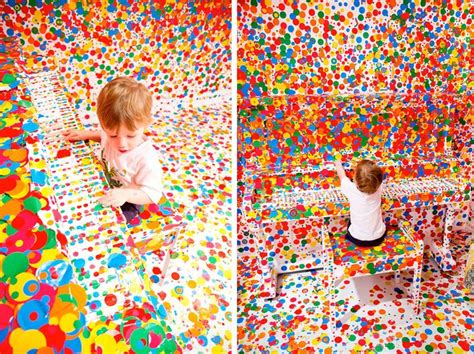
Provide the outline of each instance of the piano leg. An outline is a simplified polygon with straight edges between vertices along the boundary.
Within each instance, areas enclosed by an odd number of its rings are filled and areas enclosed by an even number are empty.
[[[421,299],[420,294],[422,275],[423,253],[422,251],[421,253],[418,257],[418,258],[417,262],[415,262],[413,279],[412,290],[412,298],[414,310],[414,312],[418,315],[420,311],[420,305]]]
[[[271,254],[270,255],[271,250],[267,248],[265,233],[263,225],[258,223],[254,233],[258,241],[258,250],[260,266],[261,276],[259,291],[260,297],[266,299],[271,299],[276,297],[277,281],[278,274],[277,269],[274,263],[274,259]]]
[[[428,244],[429,246],[430,252],[436,262],[442,271],[448,271],[453,270],[456,264],[451,252],[450,245],[450,241],[455,220],[455,211],[454,206],[448,204],[447,208],[444,223],[444,228],[442,238],[442,243],[438,240],[431,239]]]
[[[336,289],[335,279],[334,272],[333,256],[331,255],[331,259],[326,258],[325,265],[326,268],[324,274],[324,285],[326,289],[325,316],[324,322],[327,322],[328,334],[330,342],[331,344],[334,339],[337,326],[336,315],[337,314],[336,307],[337,302]]]
[[[467,260],[464,273],[464,286],[471,291],[471,294],[474,294],[474,243],[471,243],[469,251],[468,259]]]

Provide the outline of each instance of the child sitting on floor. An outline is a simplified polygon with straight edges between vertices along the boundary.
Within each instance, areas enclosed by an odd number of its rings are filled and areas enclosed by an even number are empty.
[[[335,165],[338,176],[341,182],[341,192],[348,198],[350,205],[350,220],[346,236],[346,239],[358,246],[367,247],[379,246],[383,241],[386,235],[386,227],[383,221],[381,209],[381,201],[383,174],[380,168],[374,162],[367,160],[362,160],[357,164],[353,183],[346,175],[340,160],[336,160]]]
[[[101,143],[101,154],[105,172],[109,185],[113,188],[98,201],[106,206],[120,206],[128,223],[139,213],[138,205],[153,203],[158,203],[162,194],[162,174],[157,152],[153,146],[151,141],[144,135],[144,131],[152,122],[151,110],[152,106],[152,95],[145,86],[128,77],[118,77],[105,85],[98,96],[97,107],[97,113],[102,130],[68,130],[63,133],[64,138],[70,141],[90,139]]]

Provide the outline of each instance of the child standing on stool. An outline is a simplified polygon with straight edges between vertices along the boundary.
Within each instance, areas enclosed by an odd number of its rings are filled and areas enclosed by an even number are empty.
[[[386,227],[383,221],[381,209],[381,201],[383,174],[380,168],[374,162],[367,160],[362,160],[357,164],[354,176],[354,183],[346,175],[340,160],[336,160],[335,165],[338,176],[341,182],[341,192],[348,198],[350,205],[350,220],[346,236],[346,239],[358,246],[367,247],[372,247],[380,245],[383,241],[386,235]]]
[[[106,206],[120,206],[124,215],[128,222],[138,214],[138,205],[154,203],[158,203],[162,194],[162,174],[157,152],[148,138],[144,135],[144,131],[152,122],[151,110],[152,106],[152,95],[145,86],[128,77],[118,77],[105,85],[98,96],[97,107],[97,113],[102,130],[68,130],[63,133],[64,138],[70,141],[90,139],[101,143],[101,155],[107,180],[112,189],[98,201]]]

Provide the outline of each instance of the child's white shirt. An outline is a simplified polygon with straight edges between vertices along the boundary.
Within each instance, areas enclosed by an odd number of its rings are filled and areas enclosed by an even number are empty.
[[[158,154],[151,141],[145,137],[145,141],[133,149],[124,153],[121,153],[112,147],[109,143],[107,134],[101,130],[101,141],[102,159],[109,174],[108,178],[118,184],[116,186],[126,187],[133,183],[149,197],[154,203],[158,203],[162,195],[162,171],[159,159]]]
[[[347,177],[341,179],[341,190],[348,199],[350,204],[350,216],[351,224],[349,227],[350,234],[356,239],[366,241],[374,240],[380,238],[384,233],[386,228],[382,216],[381,206],[382,184],[375,193],[371,194],[364,193],[358,190],[357,186]]]

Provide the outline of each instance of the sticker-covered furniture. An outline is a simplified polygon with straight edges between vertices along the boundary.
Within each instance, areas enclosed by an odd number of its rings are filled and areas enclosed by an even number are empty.
[[[325,229],[324,235],[325,239],[324,246],[329,246],[327,250],[329,287],[330,324],[335,330],[337,320],[341,318],[336,306],[337,302],[336,290],[338,285],[342,280],[361,276],[395,272],[395,279],[399,280],[401,271],[413,270],[411,297],[411,303],[415,314],[420,313],[420,292],[423,261],[423,239],[410,225],[407,221],[399,220],[398,225],[388,225],[387,230],[387,235],[382,244],[375,247],[359,247],[346,240],[343,232],[331,234]]]
[[[306,259],[307,250],[296,250],[293,256],[276,246],[268,226],[285,221],[295,222],[306,219],[345,216],[349,215],[349,204],[340,191],[338,179],[331,161],[336,153],[340,153],[350,178],[353,173],[348,162],[365,158],[375,160],[383,170],[385,186],[382,197],[382,208],[384,215],[390,213],[398,219],[406,210],[441,210],[443,230],[440,238],[424,235],[424,242],[442,270],[451,270],[455,265],[450,245],[456,213],[470,202],[471,186],[469,178],[469,165],[464,155],[458,153],[460,146],[455,146],[452,136],[456,130],[455,121],[461,116],[459,97],[448,95],[433,96],[385,94],[381,95],[353,95],[345,97],[319,96],[268,97],[256,102],[241,102],[239,114],[240,161],[244,169],[242,176],[242,207],[252,229],[259,255],[261,270],[260,296],[270,298],[276,295],[275,273],[281,273],[282,264],[288,263],[289,258]]]

